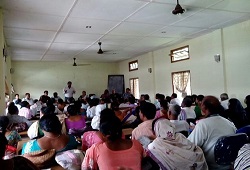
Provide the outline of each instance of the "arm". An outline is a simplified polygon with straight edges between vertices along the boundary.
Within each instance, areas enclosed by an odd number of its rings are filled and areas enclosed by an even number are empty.
[[[86,154],[82,163],[81,168],[83,170],[98,170],[98,166],[97,161],[95,155],[97,155],[96,151],[95,149],[96,145],[94,145],[86,151]]]

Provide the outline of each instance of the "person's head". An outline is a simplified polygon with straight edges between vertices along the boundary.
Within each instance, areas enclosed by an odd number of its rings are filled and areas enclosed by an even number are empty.
[[[169,109],[169,105],[167,101],[165,100],[161,100],[160,102],[161,110],[163,110],[168,111]]]
[[[86,91],[82,91],[82,96],[85,96],[86,95]]]
[[[190,97],[192,97],[192,102],[195,103],[196,103],[196,100],[197,96],[198,95],[194,94]]]
[[[54,105],[50,105],[46,107],[42,107],[40,111],[40,118],[45,115],[54,114],[55,110],[55,106]]]
[[[105,121],[104,122],[100,122],[100,130],[103,135],[106,136],[107,140],[110,141],[114,142],[115,141],[118,139],[121,139],[122,135],[122,125],[120,119],[115,116],[113,116],[111,117]]]
[[[46,96],[48,96],[48,91],[46,89],[44,92],[45,97]]]
[[[30,99],[30,93],[25,93],[25,97],[26,99]]]
[[[144,95],[144,100],[149,100],[150,98],[151,97],[147,94]]]
[[[48,99],[48,96],[44,95],[41,95],[39,99],[39,101],[43,102],[41,103],[46,103]]]
[[[135,102],[135,97],[134,96],[130,96],[128,99],[128,101],[130,104],[134,104]]]
[[[72,83],[71,81],[68,81],[67,85],[69,86],[67,87],[71,87]]]
[[[143,121],[154,119],[156,112],[156,108],[154,104],[147,102],[142,102],[140,106],[140,111],[139,116],[140,114],[140,119]]]
[[[192,99],[188,96],[186,96],[183,100],[181,106],[184,107],[191,107],[193,102],[192,103]]]
[[[130,93],[130,89],[128,88],[126,88],[126,93]]]
[[[226,93],[222,93],[220,96],[221,101],[223,101],[229,99],[228,94]]]
[[[105,89],[104,92],[104,94],[109,94],[109,90],[107,89]]]
[[[158,99],[159,102],[164,100],[165,99],[165,95],[161,94],[159,94]]]
[[[30,107],[29,103],[26,101],[22,101],[21,104],[21,108],[25,107],[28,108]]]
[[[171,97],[170,96],[166,96],[165,101],[166,99],[169,104],[171,100]]]
[[[115,94],[116,92],[116,90],[114,89],[112,89],[112,94]]]
[[[53,95],[54,98],[57,98],[58,97],[58,93],[56,92],[54,92]]]
[[[70,104],[67,108],[67,111],[70,116],[74,116],[78,114],[77,113],[76,107],[73,103],[71,106]]]
[[[174,105],[170,105],[168,113],[168,116],[170,120],[177,120],[179,115],[181,111],[181,107],[177,104],[172,104]]]
[[[156,137],[164,140],[174,140],[175,138],[175,125],[171,123],[168,119],[160,118],[155,120],[154,120],[152,124],[152,129]]]
[[[19,99],[19,94],[15,94],[15,99]]]
[[[230,100],[229,98],[229,102],[228,109],[232,112],[236,114],[236,113],[240,113],[244,112],[244,110],[243,106],[242,106],[240,101],[239,100],[235,98],[231,98]]]
[[[116,116],[114,111],[110,109],[105,109],[101,111],[100,116],[100,124],[107,121],[113,117]]]
[[[18,110],[17,106],[14,106],[16,105],[12,102],[11,102],[8,107],[8,112],[11,116],[12,115],[18,114],[19,110]]]
[[[8,144],[8,142],[6,138],[4,133],[0,133],[0,155],[1,159],[4,157],[7,144]]]
[[[196,99],[196,104],[197,102],[198,106],[201,106],[201,103],[204,98],[204,95],[198,95]]]
[[[202,113],[205,117],[207,117],[212,114],[218,114],[222,111],[222,107],[219,101],[216,97],[212,96],[206,96],[202,101],[201,105],[201,109]]]
[[[0,133],[1,133],[5,134],[7,126],[8,126],[9,122],[9,120],[7,116],[0,116]]]
[[[174,92],[171,96],[171,99],[177,98],[177,94],[175,93]]]
[[[61,134],[62,125],[61,124],[57,116],[53,114],[50,114],[46,115],[42,116],[42,117],[39,121],[39,125],[42,130],[46,132],[49,132],[55,134]]]
[[[248,95],[246,96],[244,101],[248,108],[249,106],[250,108],[250,95]]]

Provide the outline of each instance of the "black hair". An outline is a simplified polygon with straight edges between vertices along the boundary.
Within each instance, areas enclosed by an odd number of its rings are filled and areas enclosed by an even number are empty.
[[[198,99],[196,100],[201,102],[204,98],[204,95],[198,95],[196,99]]]
[[[190,97],[192,97],[193,104],[196,100],[197,98],[197,96],[198,95],[194,94]]]
[[[55,106],[54,105],[50,105],[46,107],[43,107],[42,106],[41,111],[43,115],[54,114],[55,110]]]
[[[119,110],[119,102],[117,101],[115,101],[111,103],[111,109],[115,111]]]
[[[22,101],[20,105],[21,105],[21,108],[26,107],[28,107],[29,103],[26,101]]]
[[[171,96],[171,97],[176,98],[177,98],[177,94],[175,93],[174,92]]]
[[[107,109],[102,110],[100,114],[100,124],[107,121],[113,117],[116,117],[115,112],[112,110],[107,108]]]
[[[8,126],[9,122],[9,120],[7,116],[0,116],[0,132],[4,134],[5,134],[7,126]]]
[[[145,94],[144,97],[145,100],[149,100],[149,98],[150,98],[148,94]]]
[[[12,102],[11,102],[8,107],[8,113],[12,115],[13,115],[18,113],[18,109],[16,105],[15,107],[15,104]]]
[[[36,103],[38,102],[38,99],[34,99],[33,102]]]
[[[73,104],[74,105],[70,105],[67,107],[67,111],[70,116],[78,115],[77,114],[76,106]]]
[[[0,133],[0,154],[1,160],[5,154],[6,146],[8,143],[7,139],[6,138],[4,133]]]
[[[148,119],[151,120],[149,119],[154,119],[156,112],[156,108],[154,104],[147,102],[141,102],[140,105],[140,110],[143,115]]]
[[[135,102],[135,97],[131,95],[128,99],[129,103],[134,104]]]
[[[247,95],[245,98],[245,100],[247,107],[250,107],[250,95]]]
[[[169,104],[171,100],[171,97],[170,96],[166,96],[165,101],[166,99]]]
[[[187,96],[183,99],[182,103],[183,103],[185,107],[191,107],[193,102],[191,98],[192,97]]]
[[[58,102],[59,104],[63,104],[64,102],[62,99],[58,99]]]
[[[160,105],[164,110],[168,110],[169,109],[168,102],[167,100],[162,100],[160,101]]]
[[[61,134],[62,126],[57,116],[53,114],[50,114],[42,116],[40,120],[39,121],[39,125],[41,129],[47,132],[49,132],[57,134]]]
[[[108,134],[108,140],[113,141],[118,140],[116,139],[121,139],[122,135],[122,125],[120,120],[116,116],[112,116],[114,117],[111,117],[104,122],[100,123],[100,129],[101,133],[105,135],[106,137]]]

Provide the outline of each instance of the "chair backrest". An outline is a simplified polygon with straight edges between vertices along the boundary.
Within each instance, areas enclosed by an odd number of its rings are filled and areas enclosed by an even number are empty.
[[[244,133],[240,133],[236,134],[225,136],[220,137],[217,141],[215,145],[214,150],[215,162],[220,165],[230,165],[236,159],[238,152],[242,146],[248,142],[248,136]]]
[[[248,137],[250,137],[250,125],[246,125],[248,126],[245,126],[237,130],[236,133],[246,133]],[[248,138],[248,139],[249,139],[250,138]]]

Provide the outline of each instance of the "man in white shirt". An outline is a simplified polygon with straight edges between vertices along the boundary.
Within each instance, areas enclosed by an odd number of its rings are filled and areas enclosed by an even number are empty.
[[[170,105],[168,113],[168,118],[169,116],[170,122],[172,122],[175,126],[176,133],[177,132],[183,132],[183,131],[187,132],[188,135],[189,129],[189,124],[184,120],[178,120],[178,117],[181,111],[181,107],[179,105],[175,104],[174,105]]]
[[[228,108],[229,102],[229,98],[227,93],[223,93],[220,95],[221,103],[221,104],[226,111]]]
[[[28,105],[33,105],[34,103],[33,99],[30,97],[30,93],[26,93],[25,96],[26,97],[22,99],[22,101],[26,101],[30,104]]]
[[[221,106],[219,101],[216,97],[212,96],[206,96],[202,101],[201,107],[202,113],[206,118],[204,119],[199,120],[199,121],[192,132],[189,136],[188,139],[196,145],[201,147],[204,153],[209,169],[215,170],[219,170],[230,169],[230,167],[226,165],[219,165],[215,162],[214,151],[214,147],[218,139],[223,136],[235,134],[236,130],[236,128],[233,123],[226,119],[220,116],[219,115],[219,114],[221,110]]]
[[[73,98],[73,94],[76,92],[74,87],[72,87],[72,82],[70,81],[68,81],[67,85],[63,90],[64,96],[65,94],[65,102],[67,102],[69,98]]]
[[[177,97],[177,95],[178,94],[174,93],[171,95],[171,99],[170,104],[178,104],[180,106],[181,105],[180,101]]]

